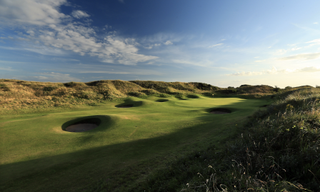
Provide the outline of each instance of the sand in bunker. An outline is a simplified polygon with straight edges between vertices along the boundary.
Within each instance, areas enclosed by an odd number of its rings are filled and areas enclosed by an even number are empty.
[[[71,132],[82,132],[91,130],[97,127],[98,125],[90,123],[82,123],[78,124],[75,124],[67,127],[65,130]]]

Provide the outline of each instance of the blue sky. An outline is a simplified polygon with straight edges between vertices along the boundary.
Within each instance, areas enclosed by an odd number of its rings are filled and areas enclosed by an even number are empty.
[[[222,87],[237,86],[244,84],[258,85],[262,84],[281,87],[305,85],[320,86],[320,1],[316,0],[300,1],[296,0],[266,1],[240,0],[109,0],[0,0],[0,78],[39,81],[64,82],[77,81],[86,82],[105,79],[173,81],[192,82],[203,82]]]

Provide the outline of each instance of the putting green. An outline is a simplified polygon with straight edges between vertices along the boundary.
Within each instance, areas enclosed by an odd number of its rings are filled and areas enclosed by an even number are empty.
[[[172,97],[166,98],[150,97],[146,99],[132,98],[117,102],[111,102],[99,106],[87,107],[72,111],[68,110],[56,113],[29,114],[1,119],[0,126],[1,145],[0,168],[0,191],[44,191],[53,187],[56,191],[66,191],[79,190],[99,180],[117,176],[124,179],[134,172],[138,180],[158,166],[162,166],[166,163],[189,152],[206,147],[210,143],[219,146],[224,139],[236,133],[235,123],[240,123],[267,101],[262,100],[234,98],[211,98],[199,96],[182,100]],[[99,125],[91,130],[83,132],[68,132],[64,130],[65,127],[88,118],[100,119]],[[232,112],[227,114],[213,114],[209,112],[214,108],[225,108]],[[118,106],[133,106],[127,109]]]

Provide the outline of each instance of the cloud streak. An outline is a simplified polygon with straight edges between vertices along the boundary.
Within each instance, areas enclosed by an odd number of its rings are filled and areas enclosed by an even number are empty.
[[[229,76],[255,76],[259,75],[274,74],[286,74],[290,73],[305,72],[320,72],[320,68],[315,67],[311,66],[313,67],[306,67],[299,69],[292,70],[288,69],[285,69],[279,70],[274,67],[270,70],[266,70],[258,72],[257,71],[249,72],[239,72],[231,74],[226,75]]]
[[[318,59],[316,58],[320,57],[320,52],[316,53],[311,53],[299,54],[286,57],[278,58],[278,60],[307,60]]]
[[[75,78],[70,76],[70,74],[57,73],[53,72],[50,72],[46,73],[41,73],[40,76],[34,76],[32,77],[41,81],[45,81],[58,82],[62,82],[79,81],[77,82],[82,81],[78,78]]]
[[[77,10],[72,12],[72,16],[78,19],[86,17],[90,17],[90,15],[85,12],[80,10]]]
[[[220,44],[215,44],[208,47],[209,48],[217,47],[218,46],[222,46],[224,44],[222,43],[218,43]]]

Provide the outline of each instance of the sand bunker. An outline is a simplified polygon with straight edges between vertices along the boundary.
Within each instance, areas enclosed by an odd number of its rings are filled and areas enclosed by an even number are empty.
[[[228,109],[222,108],[218,108],[216,109],[212,109],[210,112],[210,113],[215,114],[227,114],[232,112]]]
[[[91,130],[97,127],[99,125],[88,123],[83,123],[79,124],[75,124],[67,127],[65,130],[71,132],[82,132]]]
[[[101,122],[102,121],[98,118],[89,118],[87,119],[83,119],[68,126],[69,127],[64,128],[65,131],[72,132],[83,132],[91,130],[96,128],[97,127],[98,127]]]

